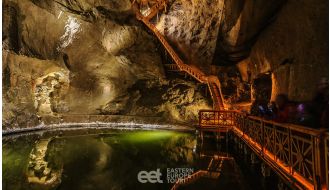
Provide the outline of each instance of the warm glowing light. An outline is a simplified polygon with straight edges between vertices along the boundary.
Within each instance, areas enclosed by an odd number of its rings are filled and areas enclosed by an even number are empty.
[[[274,158],[276,156],[268,151],[263,151],[264,154],[266,159],[269,160],[274,163],[288,175],[290,176],[290,175],[307,189],[311,189],[310,190],[314,189],[314,185],[312,184],[303,177],[297,173],[294,173],[292,176],[291,172],[293,169],[294,168],[285,165],[278,160]],[[245,134],[239,129],[237,127],[233,127],[234,130],[233,131],[246,141],[250,146],[254,147],[258,150],[260,150],[262,149],[260,145]]]

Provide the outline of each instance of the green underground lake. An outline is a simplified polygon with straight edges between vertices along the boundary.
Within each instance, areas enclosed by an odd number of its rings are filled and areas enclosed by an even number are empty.
[[[183,178],[200,170],[207,170],[214,154],[223,155],[227,159],[221,159],[217,167],[218,176],[214,178],[201,177],[186,184],[179,185],[177,189],[277,189],[278,178],[274,175],[266,179],[261,176],[259,169],[261,164],[251,165],[248,160],[237,148],[232,141],[231,134],[222,134],[220,138],[206,138],[202,141],[196,131],[152,130],[120,130],[111,129],[100,131],[96,130],[60,131],[52,132],[23,134],[14,136],[4,136],[2,143],[2,163],[3,175],[2,179],[3,189],[8,190],[50,189],[69,190],[75,189],[80,190],[99,190],[171,189],[178,178]]]

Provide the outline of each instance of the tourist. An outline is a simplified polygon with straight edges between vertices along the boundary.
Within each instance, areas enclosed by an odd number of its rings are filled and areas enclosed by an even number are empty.
[[[271,101],[268,105],[267,110],[265,115],[265,119],[272,120],[274,120],[276,116],[277,112],[277,110],[276,103],[273,101]]]
[[[274,118],[274,121],[283,123],[294,122],[296,115],[296,107],[294,103],[289,101],[288,96],[284,94],[280,94],[276,97],[275,101],[277,112]]]
[[[316,121],[313,127],[314,128],[328,128],[329,126],[329,100],[328,83],[328,79],[326,78],[322,78],[318,84],[317,92],[312,102],[312,106],[311,109],[312,113],[316,119]]]
[[[315,115],[314,113],[313,115],[313,107],[311,103],[309,102],[305,103],[299,103],[297,107],[297,111],[296,120],[295,124],[302,125],[306,126],[313,127],[317,121]]]

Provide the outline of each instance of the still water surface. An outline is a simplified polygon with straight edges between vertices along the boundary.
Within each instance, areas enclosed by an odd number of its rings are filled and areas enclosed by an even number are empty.
[[[222,160],[220,175],[217,179],[202,178],[189,185],[184,186],[180,189],[276,189],[276,183],[277,178],[271,177],[267,179],[262,178],[258,166],[249,164],[249,159],[239,152],[229,139],[229,135],[225,135],[218,143],[213,139],[204,139],[203,146],[195,133],[160,130],[136,130],[132,131],[118,130],[110,130],[99,132],[57,132],[46,134],[15,137],[4,137],[3,142],[3,189],[8,190],[43,189],[76,190],[115,190],[120,189],[124,190],[147,189],[169,189],[174,185],[167,180],[174,177],[167,174],[168,169],[184,168],[190,171],[206,170],[214,153],[231,158]],[[140,183],[137,178],[139,171],[154,171],[160,169],[162,183]],[[46,185],[29,182],[37,177],[51,182],[50,178],[55,180]],[[211,155],[210,157],[201,157],[202,154]]]

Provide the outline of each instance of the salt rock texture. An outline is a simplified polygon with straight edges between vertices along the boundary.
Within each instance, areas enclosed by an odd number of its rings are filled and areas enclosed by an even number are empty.
[[[29,120],[31,126],[38,122],[38,116],[53,114],[106,114],[156,116],[172,121],[196,121],[198,109],[209,108],[209,98],[204,96],[199,85],[194,82],[166,76],[162,64],[164,55],[160,50],[158,42],[134,16],[129,0],[110,1],[106,0],[24,0],[4,0],[3,5],[3,55],[4,109],[5,115],[3,119],[6,126],[19,126]],[[238,0],[170,0],[165,11],[151,20],[170,43],[185,63],[195,65],[206,73],[219,76],[227,104],[250,100],[255,105],[273,100],[280,93],[288,94],[290,99],[296,101],[310,100],[314,95],[320,78],[328,78],[328,2],[320,0],[306,0],[301,2],[290,0],[256,0],[252,1]],[[264,79],[271,82],[272,88],[258,86]],[[212,64],[220,67],[215,68]]]
[[[209,72],[209,66],[210,66],[216,45],[216,41],[218,34],[224,4],[223,0],[217,0],[213,1],[205,0],[176,0],[170,2],[165,13],[161,15],[156,25],[159,30],[169,41],[177,51],[184,61],[188,64],[197,65],[206,72]]]
[[[3,125],[5,126],[18,127],[27,125],[32,126],[38,124],[38,116],[37,118],[38,107],[44,106],[45,110],[49,110],[50,102],[50,95],[51,91],[55,91],[60,94],[66,92],[61,89],[46,89],[42,92],[47,94],[48,98],[40,99],[36,98],[35,94],[38,94],[36,87],[36,82],[43,78],[48,78],[47,75],[57,73],[65,75],[69,72],[55,61],[49,60],[42,60],[12,53],[7,51],[3,51],[3,74],[4,72],[3,81]],[[47,84],[42,87],[46,88]]]
[[[268,27],[271,22],[275,19],[279,9],[283,6],[286,0],[270,0],[266,1],[260,0],[249,1],[241,0],[224,0],[224,8],[217,39],[215,53],[213,59],[213,64],[221,66],[232,65],[240,61],[249,56],[250,50],[251,48],[258,39],[258,37],[263,30]]]
[[[161,116],[170,121],[177,119],[184,121],[197,119],[197,109],[202,108],[209,108],[207,100],[198,92],[198,88],[195,83],[178,81],[172,81],[166,78],[161,58],[157,49],[155,38],[146,32],[132,14],[129,1],[94,1],[88,0],[66,1],[55,1],[51,0],[43,1],[33,0],[29,1],[7,0],[3,2],[4,9],[3,32],[3,63],[4,99],[4,126],[10,127],[31,126],[36,124],[39,116],[54,114],[133,114],[148,116],[151,110],[155,110],[156,116]],[[159,88],[166,89],[173,96],[165,96],[159,99],[156,108],[143,96],[151,97]],[[184,88],[182,92],[188,96],[187,98],[182,95],[175,86],[183,83]],[[138,85],[140,90],[135,90]],[[28,125],[25,121],[31,121]]]
[[[271,0],[267,1],[259,0],[254,1],[236,0],[173,0],[168,3],[165,11],[153,20],[157,27],[169,41],[186,63],[197,65],[207,73],[210,73],[210,65],[213,64],[221,66],[231,66],[243,59],[249,56],[250,49],[263,29],[268,26],[270,22],[284,3],[284,0]]]
[[[251,49],[264,29],[270,25],[285,2],[284,0],[272,0],[268,1],[258,0],[254,1],[234,0],[216,0],[212,1],[200,0],[173,0],[168,3],[166,10],[152,20],[158,28],[168,40],[179,55],[186,63],[196,65],[206,73],[218,76],[221,82],[226,104],[228,104],[251,101],[251,91],[250,87],[253,82],[253,78],[246,79],[247,72],[237,72],[236,63],[248,57]],[[211,64],[221,66],[213,70]],[[243,68],[239,67],[240,71]]]
[[[249,102],[251,99],[250,85],[249,82],[243,80],[240,74],[240,72],[238,68],[234,66],[229,66],[231,67],[220,67],[217,71],[217,73],[221,82],[222,93],[225,101],[228,104],[235,104],[241,102]]]
[[[137,98],[135,104],[131,107],[133,107],[127,115],[140,115],[157,116],[161,116],[170,120],[174,120],[182,122],[186,122],[195,123],[197,120],[196,116],[198,115],[199,110],[204,109],[213,109],[209,106],[213,103],[206,96],[204,92],[206,87],[202,85],[195,81],[191,80],[185,79],[179,76],[170,76],[168,80],[162,85],[146,84],[142,81],[133,86],[134,87],[129,90],[136,95],[142,98]],[[145,85],[149,87],[145,90]]]
[[[270,72],[272,81],[271,99],[274,100],[277,94],[283,93],[288,95],[289,99],[296,101],[307,101],[312,99],[315,94],[319,82],[321,78],[328,78],[329,65],[328,54],[328,1],[317,0],[293,1],[288,0],[278,13],[276,19],[262,32],[253,48],[250,57],[238,64],[244,79],[251,80],[257,79],[263,73]]]

